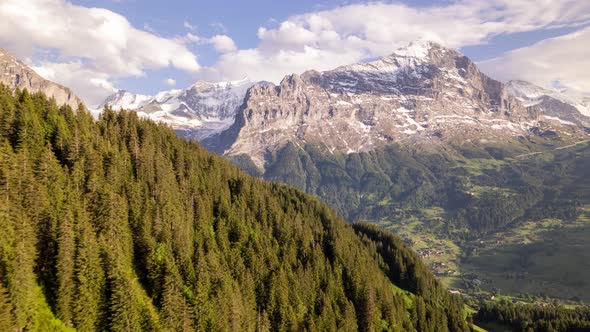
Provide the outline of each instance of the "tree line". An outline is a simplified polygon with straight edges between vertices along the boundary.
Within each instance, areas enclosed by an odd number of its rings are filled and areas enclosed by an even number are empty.
[[[553,332],[557,331],[570,332],[577,332],[590,331],[590,308],[586,307],[579,307],[571,309],[560,307],[543,307],[538,305],[524,304],[514,304],[507,301],[499,302],[487,302],[483,303],[475,318],[475,322],[485,324],[491,322],[501,323],[510,327],[513,331],[520,332],[527,332],[531,331],[540,332]]]

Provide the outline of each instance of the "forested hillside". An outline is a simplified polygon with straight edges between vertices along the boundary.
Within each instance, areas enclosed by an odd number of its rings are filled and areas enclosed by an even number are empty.
[[[192,143],[179,139],[171,129],[137,117],[136,113],[106,109],[97,122],[82,107],[75,112],[67,106],[59,108],[43,95],[0,88],[0,331],[61,331],[75,329],[82,331],[259,331],[408,330],[431,331],[468,330],[461,301],[449,295],[417,257],[397,239],[367,225],[348,226],[335,212],[314,198],[295,189],[249,177],[243,171]]]

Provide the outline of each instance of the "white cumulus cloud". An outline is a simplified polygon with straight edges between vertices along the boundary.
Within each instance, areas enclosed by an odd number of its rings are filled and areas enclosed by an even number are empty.
[[[350,5],[289,17],[272,28],[260,27],[257,34],[259,42],[256,48],[238,50],[222,54],[216,65],[200,73],[210,79],[235,79],[246,76],[256,80],[278,81],[286,74],[312,69],[323,70],[349,63],[386,55],[416,39],[428,39],[453,48],[487,43],[495,36],[542,29],[554,29],[564,27],[577,27],[590,23],[590,1],[568,0],[557,1],[549,0],[458,0],[424,7],[413,7],[399,3],[374,2]]]
[[[88,8],[72,4],[65,0],[1,0],[0,5],[0,43],[17,56],[24,59],[30,58],[36,49],[49,49],[57,51],[58,58],[51,61],[44,61],[36,69],[48,78],[69,86],[81,97],[92,105],[98,104],[109,91],[111,83],[115,78],[145,75],[145,70],[155,70],[171,66],[194,73],[200,69],[196,56],[180,41],[157,36],[152,33],[133,27],[126,18],[109,10],[98,8]],[[58,70],[67,68],[72,71]],[[95,83],[83,83],[84,80]],[[74,75],[88,75],[78,77]]]
[[[165,84],[169,86],[175,86],[176,84],[176,80],[175,80],[171,78],[168,78],[164,80],[164,84]]]
[[[496,78],[504,81],[512,79],[520,79],[532,82],[547,88],[564,87],[573,91],[590,93],[590,26],[578,31],[558,37],[543,40],[530,46],[510,51],[499,57],[478,64],[483,71]]]
[[[231,38],[226,35],[216,35],[208,39],[208,42],[212,44],[216,51],[223,53],[232,52],[237,50],[237,47],[235,43]]]
[[[236,51],[237,47],[233,39],[226,35],[215,35],[209,38],[200,36],[189,32],[184,35],[176,38],[180,42],[184,44],[190,44],[192,43],[200,45],[212,45],[215,50],[220,53],[226,53]]]

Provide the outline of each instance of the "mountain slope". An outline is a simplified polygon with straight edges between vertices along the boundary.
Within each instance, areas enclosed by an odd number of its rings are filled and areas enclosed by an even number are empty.
[[[0,325],[5,330],[67,330],[67,326],[82,330],[142,331],[281,330],[305,331],[348,330],[406,330],[467,331],[462,304],[442,287],[415,256],[400,241],[373,228],[347,225],[335,212],[312,197],[287,186],[255,179],[194,143],[179,139],[172,130],[125,111],[116,113],[107,108],[97,122],[87,112],[59,108],[39,94],[29,95],[27,90],[14,96],[10,90],[0,86],[0,127],[12,129],[0,131]]]
[[[543,131],[556,128],[569,133],[579,129],[566,127],[561,123],[548,123],[526,108],[516,99],[510,96],[502,83],[489,78],[480,72],[472,61],[458,52],[430,42],[417,42],[376,61],[345,66],[323,72],[309,71],[301,75],[289,75],[279,85],[257,84],[250,89],[234,124],[226,132],[203,141],[205,145],[216,152],[228,155],[247,154],[260,169],[264,170],[268,154],[291,142],[299,146],[307,144],[322,146],[332,153],[336,151],[343,153],[364,152],[395,143],[410,147],[417,146],[433,148],[440,145],[467,140],[475,142],[515,140],[520,136],[528,136],[532,130]]]
[[[183,90],[173,90],[161,92],[154,96],[140,95],[121,90],[106,99],[100,107],[109,106],[116,110],[122,109],[135,110],[140,116],[168,124],[183,136],[199,140],[220,132],[228,128],[234,122],[235,114],[242,103],[247,90],[253,83],[246,79],[238,81],[212,83],[200,81]]]
[[[58,105],[67,104],[75,110],[82,101],[68,88],[44,79],[16,58],[0,47],[0,83],[6,85],[11,89],[26,89],[31,92],[41,92],[55,99]]]

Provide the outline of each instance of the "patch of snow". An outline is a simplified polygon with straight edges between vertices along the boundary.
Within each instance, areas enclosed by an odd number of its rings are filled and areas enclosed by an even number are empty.
[[[393,111],[400,113],[407,113],[416,112],[413,110],[407,109],[403,107],[401,107],[396,109]]]
[[[340,81],[339,82],[335,82],[338,84],[342,86],[356,86],[356,81],[355,83]]]
[[[366,133],[370,132],[373,126],[368,125],[363,123],[359,121],[358,124],[359,128],[364,132]]]
[[[450,122],[451,123],[455,122],[462,123],[477,124],[477,121],[473,118],[469,116],[451,115],[441,115],[433,117],[437,123],[438,122],[442,123],[446,123]]]
[[[183,91],[181,90],[171,90],[167,91],[160,92],[155,96],[151,98],[159,103],[163,103],[166,102],[172,98],[174,98],[178,96]]]
[[[575,125],[574,123],[560,119],[561,118],[551,116],[543,115],[542,117],[546,119],[557,121],[563,124],[570,125]]]
[[[507,128],[510,126],[498,124],[495,124],[489,127],[496,130],[502,130]]]
[[[264,129],[257,131],[261,134],[267,132],[268,132],[274,128],[271,127],[269,128]]]
[[[177,102],[162,104],[160,106],[163,111],[169,113],[167,112],[172,112],[178,109],[182,104],[182,103],[177,101]]]
[[[590,102],[589,105],[586,105],[582,103],[576,103],[575,102],[574,107],[576,107],[581,114],[587,117],[590,117]]]
[[[460,75],[456,69],[452,69],[454,70],[450,70],[446,71],[446,74],[451,78],[456,81],[457,81],[461,84],[459,87],[462,85],[464,85],[467,83],[465,79]]]
[[[397,55],[405,57],[412,57],[420,59],[427,58],[429,50],[431,46],[431,43],[427,41],[415,41],[410,43],[407,47],[400,48],[393,52]]]
[[[425,129],[424,127],[417,122],[407,114],[405,114],[406,118],[406,121],[411,125],[412,125],[416,126],[416,130],[420,131]]]
[[[409,129],[404,129],[406,130],[402,131],[402,133],[410,135],[418,133],[416,131]]]
[[[335,105],[342,106],[351,106],[352,104],[348,102],[342,100],[338,100]]]

